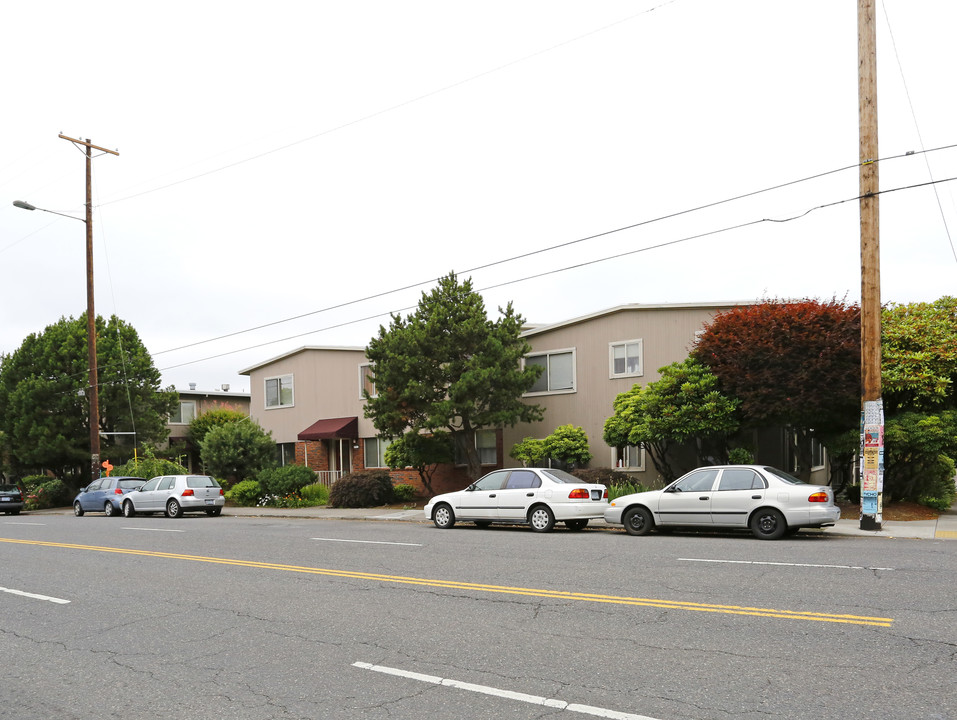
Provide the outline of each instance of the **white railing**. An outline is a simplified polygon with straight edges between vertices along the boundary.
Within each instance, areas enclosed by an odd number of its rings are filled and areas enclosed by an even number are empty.
[[[334,482],[342,477],[345,473],[342,471],[316,471],[316,482],[327,487],[331,487]]]

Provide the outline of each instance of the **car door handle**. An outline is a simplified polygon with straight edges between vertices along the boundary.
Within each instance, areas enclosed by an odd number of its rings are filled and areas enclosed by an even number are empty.
[[[751,499],[758,500],[762,499],[762,496],[760,495],[753,495],[752,494]]]
[[[704,501],[710,500],[710,496],[703,496],[699,497],[699,500]]]
[[[527,492],[527,497],[534,497],[535,495],[535,493],[530,493],[532,492],[528,493]]]
[[[496,494],[492,493],[494,494],[490,494],[489,497],[492,498],[496,497]]]

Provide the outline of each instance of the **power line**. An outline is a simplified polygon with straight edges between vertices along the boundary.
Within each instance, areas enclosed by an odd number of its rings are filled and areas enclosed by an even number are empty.
[[[818,205],[796,215],[785,218],[762,218],[644,247],[535,274],[477,289],[477,292],[482,292],[604,262],[686,242],[766,223],[786,223],[801,219],[814,212],[847,203],[859,201],[861,196],[853,197]],[[277,339],[177,364],[159,368],[160,372],[203,362],[291,340],[409,310],[416,306],[410,306],[340,323]],[[957,176],[948,178],[883,190],[873,194],[878,195],[923,187],[957,180]]]
[[[577,239],[516,255],[460,271],[458,274],[467,274],[487,269],[522,259],[564,248],[628,230],[634,229],[745,199],[849,170],[858,168],[860,164],[853,164],[819,173],[716,201],[597,233]],[[256,331],[383,297],[437,282],[439,278],[430,278],[425,280],[360,298],[248,328],[152,353],[154,357]],[[885,157],[878,162],[883,162],[912,156],[913,152]],[[923,154],[957,147],[957,143],[920,152]]]

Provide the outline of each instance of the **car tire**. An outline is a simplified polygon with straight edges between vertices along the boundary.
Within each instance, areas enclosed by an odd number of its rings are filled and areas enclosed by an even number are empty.
[[[750,523],[750,528],[755,537],[764,540],[776,540],[783,536],[787,530],[787,524],[783,515],[777,510],[773,508],[761,508],[753,514]]]
[[[178,518],[182,516],[182,508],[176,500],[171,498],[167,501],[165,509],[166,511],[166,516],[172,518]]]
[[[453,510],[448,504],[442,503],[436,507],[433,513],[433,522],[438,529],[448,529],[454,526],[456,520]]]
[[[528,521],[533,531],[545,533],[553,529],[555,522],[554,515],[548,506],[544,505],[539,505],[532,508],[528,517]]]
[[[111,517],[119,514],[110,501],[106,501],[104,505],[104,516]]]
[[[575,520],[566,520],[564,523],[567,529],[571,531],[579,531],[585,528],[588,524],[588,519],[577,519]]]
[[[649,510],[640,506],[628,509],[624,514],[622,520],[625,530],[629,535],[638,536],[642,536],[648,534],[654,526],[654,522]]]
[[[75,501],[73,506],[75,517],[81,517],[84,515],[84,511],[79,501]]]
[[[208,516],[215,517],[220,515],[222,511],[222,508],[216,508],[208,509],[205,511]]]
[[[123,516],[127,518],[133,518],[136,514],[132,501],[128,500],[123,503],[122,508],[123,512]]]

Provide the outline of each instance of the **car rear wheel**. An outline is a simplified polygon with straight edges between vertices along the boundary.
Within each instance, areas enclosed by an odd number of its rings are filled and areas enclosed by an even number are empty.
[[[533,508],[529,515],[529,523],[532,529],[537,532],[548,532],[553,529],[555,522],[554,516],[551,510],[546,505],[540,505]]]
[[[181,517],[182,513],[182,509],[178,502],[174,499],[170,499],[166,505],[166,516],[173,518],[177,518]]]
[[[111,502],[107,501],[104,505],[104,512],[105,516],[110,517],[114,516],[114,515],[118,514]]]
[[[84,511],[79,501],[75,501],[73,506],[75,517],[81,517],[84,515]]]
[[[123,503],[122,508],[123,514],[125,518],[130,518],[134,517],[136,513],[132,501],[128,500]]]
[[[436,527],[440,529],[448,529],[454,526],[455,522],[455,518],[454,513],[449,505],[445,504],[441,504],[433,511],[433,521]]]
[[[208,509],[205,511],[207,515],[213,517],[218,516],[222,513],[222,508],[217,507],[217,508]]]
[[[787,530],[787,524],[785,518],[778,510],[771,508],[763,508],[754,513],[751,519],[750,528],[755,537],[766,540],[773,540],[781,538]]]
[[[633,507],[626,511],[622,519],[625,530],[630,535],[637,536],[641,536],[650,532],[654,525],[651,514],[645,507]]]
[[[566,520],[565,525],[568,530],[574,531],[578,531],[584,529],[588,524],[588,519],[577,519],[575,520]]]

